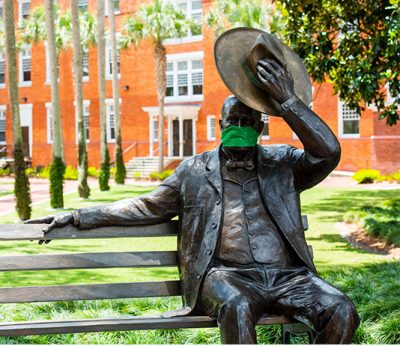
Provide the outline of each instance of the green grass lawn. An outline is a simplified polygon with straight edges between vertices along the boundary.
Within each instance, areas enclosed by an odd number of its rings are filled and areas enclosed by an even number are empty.
[[[321,275],[352,298],[356,305],[362,320],[354,341],[358,343],[400,343],[400,262],[390,261],[384,257],[355,249],[339,236],[333,224],[343,220],[344,213],[351,209],[358,208],[366,204],[374,205],[388,199],[397,197],[399,191],[381,191],[323,188],[315,188],[302,194],[303,213],[308,214],[310,227],[306,234],[309,244],[313,246],[315,262]],[[20,320],[129,316],[144,314],[154,314],[178,307],[180,303],[177,298],[154,298],[156,299],[117,300],[30,304],[15,304],[3,305],[0,309],[0,321]],[[0,343],[78,343],[87,344],[170,343],[219,343],[219,334],[217,329],[207,329],[193,330],[178,330],[100,333],[12,338],[0,338]],[[8,273],[0,273],[0,286],[4,287],[29,285],[87,283],[121,282],[172,279],[177,278],[177,270],[172,269],[135,270],[131,269],[89,270],[66,270],[60,275],[51,271]],[[31,242],[0,243],[0,255],[10,254],[69,253],[75,252],[169,250],[176,248],[176,239],[171,238],[131,239],[118,239],[53,241],[49,244],[40,246]],[[65,196],[65,208],[74,208],[109,202],[147,192],[152,188],[125,186],[115,186],[108,192],[92,191],[91,199],[87,201],[80,200],[75,193]],[[276,326],[270,327],[258,327],[259,343],[280,343],[280,333]],[[33,218],[52,213],[47,202],[33,207]],[[1,222],[15,222],[17,216],[14,213],[1,217]]]

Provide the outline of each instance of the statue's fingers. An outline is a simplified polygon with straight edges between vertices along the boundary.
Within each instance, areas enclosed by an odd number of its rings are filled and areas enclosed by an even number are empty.
[[[47,217],[38,218],[25,221],[24,224],[51,224],[53,222],[54,218],[54,216],[45,216]]]
[[[258,66],[257,67],[258,75],[261,75],[263,78],[268,80],[272,78],[272,74],[267,71],[264,67]]]
[[[49,233],[51,231],[55,228],[58,227],[58,223],[54,222],[53,221],[50,225],[42,229],[42,232],[45,234]]]
[[[259,73],[258,72],[258,77],[261,81],[262,82],[265,84],[269,84],[270,82],[270,80],[265,78]]]
[[[285,72],[284,71],[283,67],[278,63],[274,60],[269,60],[270,65],[272,65],[275,69],[277,71],[281,73]]]

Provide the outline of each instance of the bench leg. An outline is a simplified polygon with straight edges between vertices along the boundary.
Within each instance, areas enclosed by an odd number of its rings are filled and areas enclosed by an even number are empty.
[[[282,344],[291,344],[291,336],[297,334],[307,334],[309,340],[309,344],[312,344],[314,341],[314,335],[312,329],[306,325],[302,323],[293,323],[291,324],[285,324],[281,325],[282,333]]]

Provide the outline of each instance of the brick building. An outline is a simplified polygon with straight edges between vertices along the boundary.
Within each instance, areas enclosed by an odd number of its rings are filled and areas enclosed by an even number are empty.
[[[168,158],[180,159],[213,148],[219,144],[220,133],[218,127],[221,106],[226,96],[230,94],[219,77],[214,64],[213,53],[214,33],[204,26],[200,34],[166,42],[168,63],[167,80],[168,84],[165,111],[166,151]],[[400,126],[390,128],[377,119],[377,113],[369,107],[360,118],[334,95],[331,84],[326,83],[321,85],[314,85],[312,106],[338,136],[342,146],[342,157],[338,169],[352,171],[363,168],[376,168],[384,172],[399,171],[400,161]],[[125,161],[140,157],[157,157],[158,138],[157,131],[158,117],[153,50],[150,42],[142,42],[139,47],[120,50],[120,87],[122,135]],[[46,43],[38,43],[20,50],[18,61],[21,120],[26,153],[31,159],[33,165],[48,165],[51,159],[51,105],[48,60]],[[88,138],[89,166],[98,166],[100,157],[100,142],[99,108],[97,92],[97,56],[95,47],[90,47],[84,57],[84,105]],[[66,164],[77,165],[76,126],[72,72],[72,49],[61,51],[59,83]],[[6,83],[4,54],[0,54],[0,149],[0,156],[10,152],[12,140],[11,119]],[[263,144],[286,143],[301,147],[300,141],[281,118],[265,116],[266,126],[262,139]],[[107,134],[110,152],[113,153],[114,131],[109,49],[107,44],[106,58]],[[117,30],[121,31],[125,20],[143,0],[115,0]],[[175,0],[195,18],[201,18],[211,5],[211,0]],[[15,0],[16,24],[32,12],[33,8],[43,4],[41,0]],[[80,7],[96,14],[96,0],[79,0]],[[69,1],[59,0],[58,4],[61,10],[68,9]],[[108,8],[106,8],[106,27],[108,24]],[[3,5],[0,0],[0,12]]]

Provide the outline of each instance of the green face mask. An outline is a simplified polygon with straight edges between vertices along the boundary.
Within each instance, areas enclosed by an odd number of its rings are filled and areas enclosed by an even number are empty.
[[[223,146],[228,147],[247,147],[256,146],[259,134],[254,128],[248,127],[230,126],[222,131],[222,135],[221,139]]]

